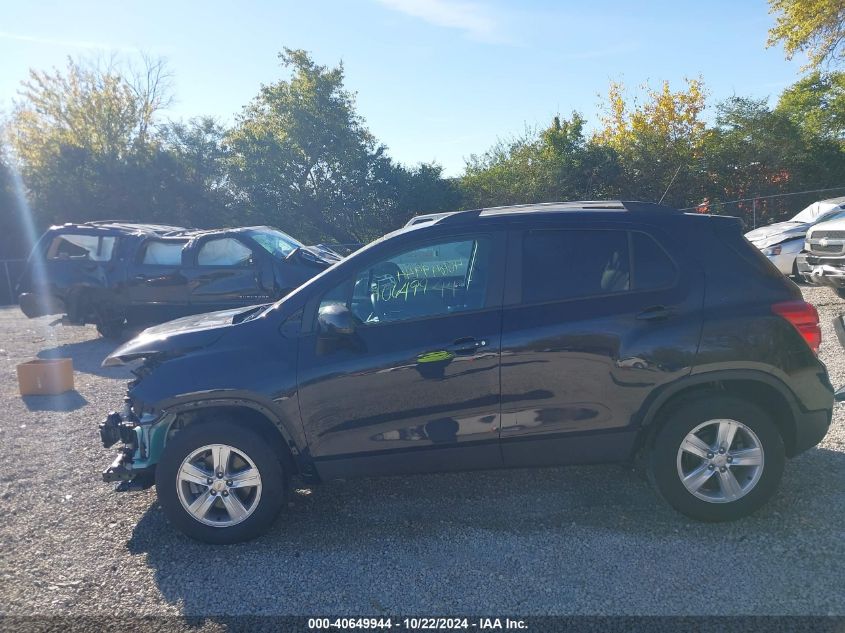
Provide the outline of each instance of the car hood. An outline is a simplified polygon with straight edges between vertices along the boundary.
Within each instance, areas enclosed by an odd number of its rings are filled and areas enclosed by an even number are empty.
[[[808,235],[812,235],[817,231],[822,230],[826,231],[833,230],[845,230],[845,219],[838,219],[832,220],[815,224],[809,231]]]
[[[773,224],[753,230],[745,234],[746,238],[759,248],[763,248],[794,239],[803,238],[811,225],[808,223],[799,223],[788,221]]]
[[[177,356],[192,350],[208,346],[217,341],[234,325],[242,321],[267,306],[253,306],[246,308],[240,308],[207,313],[185,317],[148,328],[132,339],[121,345],[106,357],[102,364],[105,367],[117,365],[136,359],[156,355]]]

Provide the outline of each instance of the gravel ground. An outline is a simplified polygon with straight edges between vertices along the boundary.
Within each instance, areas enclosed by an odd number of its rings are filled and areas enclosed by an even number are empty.
[[[728,525],[692,523],[662,504],[644,481],[619,465],[453,474],[332,482],[298,494],[268,535],[247,544],[217,547],[196,543],[168,527],[153,491],[117,495],[98,475],[114,454],[100,447],[96,427],[104,412],[120,404],[128,371],[99,367],[110,346],[91,328],[49,327],[49,319],[25,320],[15,307],[0,309],[0,509],[0,614],[132,615],[349,614],[421,615],[467,613],[522,614],[845,614],[845,415],[837,406],[833,426],[822,445],[789,462],[777,497],[754,517]],[[64,397],[19,397],[14,365],[33,356],[71,355],[76,369],[76,391]],[[845,311],[845,304],[825,289],[806,288],[805,296],[819,308],[824,326],[823,357],[835,385],[845,384],[845,360],[830,321]]]

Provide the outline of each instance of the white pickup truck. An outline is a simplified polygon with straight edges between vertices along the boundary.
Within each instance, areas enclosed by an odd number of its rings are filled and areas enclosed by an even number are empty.
[[[796,258],[796,265],[799,274],[806,282],[816,285],[830,286],[840,297],[845,298],[845,218],[818,223],[811,227],[807,233],[804,245],[804,251]]]

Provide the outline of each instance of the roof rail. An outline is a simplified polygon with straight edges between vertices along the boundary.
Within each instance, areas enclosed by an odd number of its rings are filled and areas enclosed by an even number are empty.
[[[123,229],[138,230],[154,232],[177,231],[185,230],[183,227],[150,223],[125,221],[123,220],[96,220],[79,223],[65,223],[65,226],[85,226],[101,228],[110,227]]]
[[[443,225],[462,222],[468,220],[476,219],[481,213],[483,209],[476,209],[472,210],[465,210],[447,214],[433,222],[439,225]]]
[[[491,216],[524,213],[599,211],[615,211],[637,213],[683,213],[676,209],[651,202],[631,201],[620,201],[579,201],[527,204],[482,208],[451,213],[435,221],[438,225],[458,223],[484,216]]]

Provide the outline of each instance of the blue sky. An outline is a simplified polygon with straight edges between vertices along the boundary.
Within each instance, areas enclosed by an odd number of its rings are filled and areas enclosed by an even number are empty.
[[[139,51],[166,58],[173,75],[175,101],[166,114],[173,119],[210,114],[229,124],[262,84],[286,76],[275,55],[283,46],[308,49],[319,63],[331,65],[344,61],[348,87],[357,93],[358,110],[393,157],[407,164],[437,160],[452,176],[462,172],[464,158],[536,125],[545,125],[555,113],[582,112],[594,125],[600,100],[611,80],[621,80],[632,89],[646,81],[656,86],[665,79],[679,89],[685,77],[702,76],[714,102],[735,94],[774,98],[799,76],[801,60],[786,62],[780,48],[765,49],[767,31],[773,20],[765,0],[655,1],[649,3],[613,0],[570,1],[530,0],[506,2],[499,0],[271,0],[234,2],[181,0],[4,2],[0,32],[0,110],[7,111],[29,67],[44,69],[63,65],[65,56],[135,55]]]

